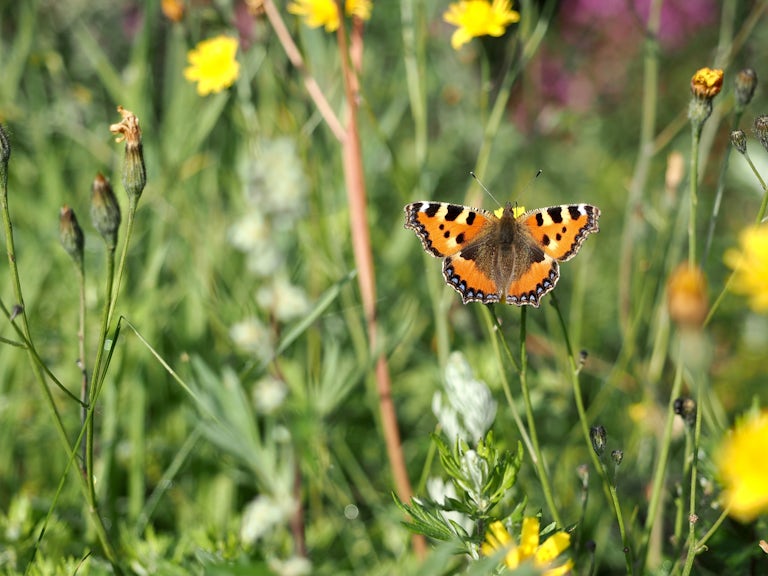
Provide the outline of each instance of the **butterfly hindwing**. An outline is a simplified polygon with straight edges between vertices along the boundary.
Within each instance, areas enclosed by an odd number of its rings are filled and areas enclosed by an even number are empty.
[[[446,257],[443,264],[443,274],[447,284],[460,293],[465,304],[474,301],[486,303],[498,302],[501,298],[495,282],[484,272],[480,269],[474,260],[464,258],[459,254],[452,256]]]
[[[571,204],[538,209],[527,212],[520,217],[529,230],[533,237],[546,253],[556,260],[565,261],[573,257],[578,251],[581,245],[588,234],[599,231],[598,220],[601,211],[596,207],[586,204]]]
[[[538,308],[540,298],[545,294],[553,289],[559,278],[559,267],[557,261],[545,254],[544,260],[531,263],[525,272],[519,277],[513,280],[507,290],[506,302],[510,304],[522,305],[526,303]]]
[[[460,251],[462,247],[484,232],[497,219],[490,212],[450,203],[421,201],[405,205],[406,218],[405,227],[414,230],[421,240],[426,251],[435,256],[443,257],[455,254]]]

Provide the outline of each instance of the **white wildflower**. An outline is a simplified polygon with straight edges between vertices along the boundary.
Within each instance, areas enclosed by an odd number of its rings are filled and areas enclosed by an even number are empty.
[[[432,408],[447,437],[453,441],[458,437],[471,444],[484,437],[495,419],[497,405],[493,398],[490,390],[484,382],[474,379],[471,368],[461,352],[453,352],[449,357],[445,372],[444,393],[437,391],[433,397]]]
[[[296,510],[296,502],[288,495],[275,497],[264,495],[259,495],[246,506],[241,523],[241,540],[247,544],[252,544],[280,525],[287,523]]]
[[[261,414],[271,414],[282,405],[288,393],[288,388],[282,380],[271,376],[266,376],[258,381],[254,387],[252,396],[255,407]]]
[[[261,308],[270,311],[278,321],[287,321],[304,316],[309,311],[309,302],[305,293],[302,289],[292,284],[282,275],[278,275],[271,284],[260,287],[256,294],[256,301]]]
[[[267,361],[272,357],[273,349],[272,335],[267,326],[255,318],[249,318],[237,323],[230,328],[230,336],[236,346],[242,350],[252,354],[263,361]]]

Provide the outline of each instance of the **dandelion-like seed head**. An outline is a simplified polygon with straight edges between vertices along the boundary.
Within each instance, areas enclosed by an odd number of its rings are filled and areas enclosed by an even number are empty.
[[[444,21],[457,27],[452,36],[451,41],[452,47],[457,50],[473,38],[487,35],[497,37],[502,36],[509,25],[518,22],[521,14],[511,9],[511,0],[462,0],[451,4],[443,15]]]
[[[706,318],[708,310],[707,285],[705,277],[701,269],[697,266],[691,266],[687,263],[682,263],[674,271],[668,280],[667,289],[667,300],[670,317],[679,327],[693,329],[700,328]]]

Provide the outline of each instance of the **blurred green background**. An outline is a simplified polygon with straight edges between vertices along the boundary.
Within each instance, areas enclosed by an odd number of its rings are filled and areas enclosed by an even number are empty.
[[[103,299],[104,248],[88,219],[91,184],[98,171],[110,178],[124,207],[120,176],[122,149],[108,130],[120,103],[142,121],[148,183],[141,200],[117,310],[192,389],[187,393],[134,333],[123,325],[96,413],[97,486],[103,514],[127,568],[137,573],[291,573],[287,560],[301,555],[280,499],[297,491],[312,574],[449,573],[462,567],[462,558],[444,555],[421,569],[393,499],[365,321],[356,279],[340,148],[308,97],[304,85],[264,16],[237,0],[190,1],[179,23],[164,17],[160,1],[0,0],[0,120],[10,134],[9,199],[21,278],[34,341],[52,373],[77,394],[77,289],[74,268],[58,242],[58,209],[66,204],[75,210],[86,233],[88,359],[93,360]],[[544,37],[521,67],[514,25],[503,38],[477,38],[458,52],[450,48],[451,27],[441,20],[447,0],[377,0],[365,28],[359,116],[382,344],[389,366],[406,463],[415,492],[424,496],[426,476],[440,474],[429,436],[437,424],[430,404],[442,381],[436,338],[465,354],[477,376],[490,385],[500,405],[493,431],[500,445],[514,448],[519,437],[501,393],[497,361],[477,305],[463,306],[411,232],[403,229],[403,205],[416,199],[463,203],[468,195],[495,209],[470,178],[485,142],[488,164],[477,174],[498,199],[532,207],[585,201],[601,207],[600,234],[588,238],[578,258],[562,266],[557,292],[575,348],[590,351],[581,382],[591,418],[608,429],[609,447],[624,450],[619,490],[626,515],[642,526],[660,428],[673,379],[675,335],[665,311],[665,280],[685,254],[687,182],[665,185],[670,154],[682,154],[687,172],[691,137],[686,118],[691,76],[701,66],[725,67],[725,83],[704,133],[697,221],[704,238],[732,126],[734,74],[747,65],[766,77],[764,2],[663,1],[659,38],[645,35],[649,1],[607,2],[585,0],[523,4]],[[2,345],[0,359],[0,573],[98,574],[110,571],[83,511],[82,495],[69,472],[34,561],[31,555],[68,463],[23,350]],[[547,302],[528,313],[528,346],[535,415],[559,505],[568,524],[581,518],[576,467],[588,461],[571,392],[557,318]],[[724,408],[728,423],[763,396],[768,323],[739,297],[726,296],[700,346],[711,391]],[[763,191],[739,154],[732,154],[712,249],[703,267],[714,300],[728,277],[721,255],[755,217]],[[240,38],[240,77],[230,89],[202,98],[183,77],[188,50],[218,33]],[[316,82],[343,119],[343,88],[335,36],[306,26],[276,3]],[[727,520],[701,561],[700,573],[745,572],[756,559],[755,528]],[[595,479],[581,539],[596,541],[599,574],[623,571],[621,542]],[[713,426],[703,432],[704,519],[715,519],[716,481],[709,454],[723,434]],[[643,116],[651,105],[656,117],[642,194],[631,204],[629,188],[637,177]],[[684,479],[684,438],[675,439],[667,484],[669,503]],[[519,485],[533,511],[544,507],[533,466],[523,464]],[[489,116],[508,66],[516,76],[500,123],[489,125]],[[80,419],[78,407],[54,389],[60,411],[74,442]],[[623,257],[632,273],[625,326],[620,320],[619,290]],[[518,340],[519,308],[495,307],[512,343]],[[761,87],[741,122],[746,132],[767,103]],[[658,574],[674,561],[680,547],[663,540]],[[424,112],[414,111],[412,65],[423,91]],[[7,271],[0,295],[9,308],[15,300]],[[751,157],[764,167],[766,152],[750,137]],[[629,225],[635,226],[631,256],[621,246]],[[649,58],[658,66],[657,85],[648,86]],[[672,532],[671,512],[661,532]]]

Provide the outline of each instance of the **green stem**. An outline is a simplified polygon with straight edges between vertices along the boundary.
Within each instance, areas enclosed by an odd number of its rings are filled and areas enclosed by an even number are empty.
[[[564,526],[554,501],[548,471],[541,453],[531,400],[527,377],[526,323],[527,308],[523,307],[521,311],[520,332],[520,380],[527,421],[533,449],[534,465],[537,471],[547,505],[554,520],[560,527]]]
[[[694,438],[692,454],[692,462],[690,488],[689,521],[689,543],[685,565],[683,571],[683,576],[688,576],[691,572],[696,553],[698,549],[695,534],[695,529],[698,518],[695,513],[696,509],[696,497],[698,462],[698,452],[700,443],[700,439],[702,416],[701,406],[703,383],[699,381],[697,385],[697,394],[696,417]]]
[[[680,395],[683,377],[682,358],[682,346],[679,345],[677,366],[667,409],[665,425],[660,445],[658,457],[652,483],[651,495],[641,543],[641,547],[644,551],[640,559],[641,563],[638,570],[638,574],[644,574],[650,551],[648,545],[650,534],[660,508],[662,494],[672,437],[672,432],[675,415],[674,408],[675,401]]]
[[[688,263],[691,268],[695,266],[696,260],[696,212],[697,200],[698,178],[699,153],[702,124],[692,126],[692,135],[691,158],[690,160],[691,166],[689,178],[690,189],[689,224],[688,230],[689,242],[689,247]]]
[[[569,372],[581,428],[590,457],[594,466],[601,478],[604,491],[607,497],[612,504],[619,528],[625,555],[626,566],[628,575],[633,573],[633,567],[631,547],[614,484],[610,480],[603,464],[593,448],[590,433],[590,427],[587,420],[586,412],[583,402],[579,374],[580,370],[577,366],[566,324],[556,296],[552,293],[551,300],[557,315],[563,336],[570,367]]]

